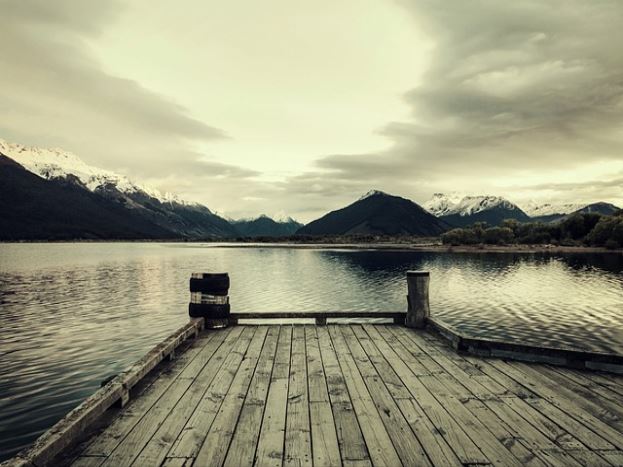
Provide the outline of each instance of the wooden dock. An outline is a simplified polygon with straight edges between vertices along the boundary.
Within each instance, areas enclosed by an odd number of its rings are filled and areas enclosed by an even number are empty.
[[[126,407],[108,410],[101,425],[74,450],[65,450],[53,463],[80,466],[146,466],[269,465],[273,466],[464,465],[530,465],[534,466],[623,465],[623,377],[606,373],[581,371],[545,365],[459,355],[435,334],[394,324],[331,324],[327,326],[305,325],[238,325],[202,332],[170,361],[161,363],[136,387]]]

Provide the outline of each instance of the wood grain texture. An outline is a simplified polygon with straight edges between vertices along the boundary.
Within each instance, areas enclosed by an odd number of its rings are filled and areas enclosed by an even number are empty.
[[[459,354],[433,334],[392,324],[353,324],[242,326],[204,332],[195,342],[168,364],[167,370],[158,372],[127,406],[112,413],[110,423],[83,444],[67,463],[82,466],[115,465],[214,466],[298,466],[445,465],[611,466],[623,464],[623,376]]]

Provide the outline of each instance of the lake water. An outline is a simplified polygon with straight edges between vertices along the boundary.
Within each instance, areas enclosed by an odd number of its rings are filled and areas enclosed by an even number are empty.
[[[414,268],[431,271],[431,313],[464,333],[521,342],[623,353],[623,254],[465,254],[277,248],[223,248],[208,244],[86,243],[80,244],[2,244],[0,252],[0,460],[9,457],[28,444],[99,387],[101,380],[124,369],[187,320],[188,282],[191,272],[228,271],[231,278],[230,298],[234,311],[357,310],[406,310],[406,271]]]

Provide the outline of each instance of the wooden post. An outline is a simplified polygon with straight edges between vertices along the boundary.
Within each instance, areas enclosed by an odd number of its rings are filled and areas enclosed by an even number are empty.
[[[407,276],[408,296],[407,294],[408,308],[405,323],[407,327],[420,329],[425,327],[426,322],[430,315],[429,298],[429,285],[430,279],[428,271],[408,271]]]

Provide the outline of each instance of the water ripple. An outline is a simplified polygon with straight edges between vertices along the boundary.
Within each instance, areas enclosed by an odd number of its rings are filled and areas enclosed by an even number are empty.
[[[241,311],[348,310],[405,310],[405,270],[424,269],[431,271],[431,313],[465,333],[513,341],[623,353],[623,255],[431,254],[413,252],[273,249],[223,249],[205,245],[116,243],[112,244],[50,244],[0,245],[0,323],[3,329],[0,344],[0,461],[20,450],[99,387],[100,381],[126,367],[187,320],[188,279],[192,271],[229,271],[232,283],[230,294],[233,309]]]

